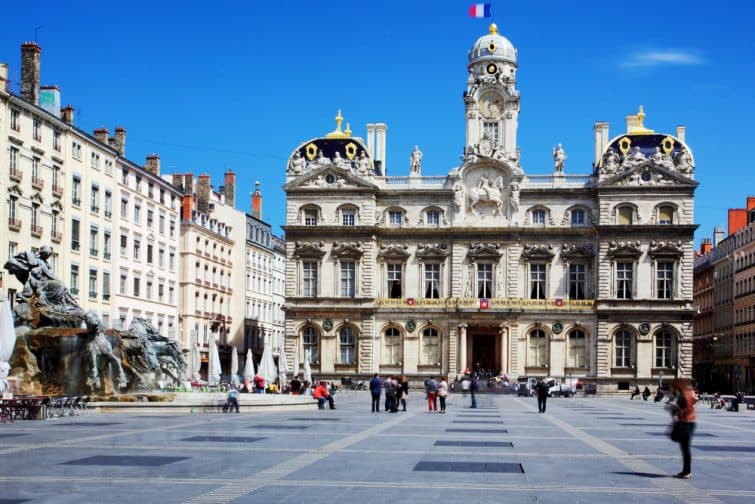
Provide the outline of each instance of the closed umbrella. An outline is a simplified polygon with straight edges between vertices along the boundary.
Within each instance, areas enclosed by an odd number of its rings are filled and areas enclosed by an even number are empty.
[[[264,378],[266,386],[275,380],[277,373],[270,345],[266,345],[263,351],[263,353],[258,370],[258,374]]]
[[[0,302],[0,361],[4,362],[8,362],[12,355],[15,346],[16,338],[16,334],[10,307],[10,302],[3,298]]]
[[[231,356],[231,367],[230,371],[231,377],[231,382],[234,386],[238,386],[239,382],[238,377],[238,369],[239,367],[237,350],[235,346],[233,346]]]
[[[219,384],[220,380],[221,370],[221,366],[219,358],[218,349],[214,339],[211,344],[210,351],[208,366],[208,380],[209,384],[213,386]]]
[[[244,379],[251,381],[255,375],[255,368],[251,348],[247,352],[245,362],[244,370],[243,375]]]
[[[201,377],[200,372],[201,365],[200,354],[198,346],[196,343],[192,343],[191,350],[192,376],[192,380],[199,381]]]
[[[282,389],[286,383],[287,379],[287,375],[289,371],[288,369],[286,356],[285,351],[281,349],[278,362],[278,372],[279,382]]]
[[[312,383],[312,379],[310,363],[310,355],[308,352],[305,356],[304,365],[303,364],[304,370],[304,374],[303,378],[305,382]]]
[[[293,369],[293,376],[298,378],[300,374],[300,370],[299,353],[298,347],[294,347]]]

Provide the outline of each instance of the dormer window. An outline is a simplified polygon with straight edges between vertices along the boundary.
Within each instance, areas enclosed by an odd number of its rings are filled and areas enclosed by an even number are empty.
[[[341,212],[342,221],[342,225],[347,226],[356,226],[356,210],[352,208],[344,208]]]
[[[426,213],[426,220],[428,226],[436,226],[436,227],[440,225],[440,212],[436,210],[428,210]]]
[[[581,209],[574,209],[571,213],[571,226],[581,226],[585,225],[585,211]]]
[[[620,225],[629,225],[633,224],[634,220],[634,209],[629,206],[623,206],[618,208],[617,217],[617,223]]]
[[[318,213],[316,209],[308,209],[304,211],[304,226],[317,226],[318,222]]]
[[[538,225],[545,225],[546,219],[546,214],[545,210],[541,209],[536,209],[532,211],[532,220],[533,224]]]

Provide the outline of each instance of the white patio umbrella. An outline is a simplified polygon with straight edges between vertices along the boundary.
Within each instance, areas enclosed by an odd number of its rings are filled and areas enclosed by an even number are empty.
[[[10,360],[15,346],[16,338],[16,333],[10,307],[10,302],[3,298],[0,301],[0,361],[7,362]]]
[[[288,369],[286,356],[285,352],[282,348],[279,355],[278,364],[278,374],[281,390],[286,383],[287,379],[287,375],[289,371]]]
[[[192,380],[199,381],[201,377],[200,373],[201,363],[200,354],[198,346],[196,343],[192,343],[191,350],[191,364]]]
[[[266,345],[263,351],[263,353],[258,370],[258,374],[264,378],[266,386],[275,380],[277,374],[274,360],[272,354],[272,350],[270,345]]]
[[[294,377],[298,378],[300,373],[300,368],[299,353],[298,346],[294,348],[293,368],[292,372]]]
[[[235,346],[233,346],[231,356],[231,367],[230,371],[231,377],[231,382],[234,386],[238,386],[239,382],[238,377],[238,369],[239,367],[237,350]]]
[[[304,365],[303,364],[304,370],[304,374],[303,378],[305,382],[312,383],[312,379],[310,363],[310,355],[308,352],[305,356]]]
[[[210,385],[218,385],[220,381],[221,367],[217,345],[214,339],[211,344],[210,351],[208,366],[208,381]]]
[[[251,348],[247,352],[246,356],[244,369],[243,374],[244,379],[252,380],[255,375],[255,368]]]

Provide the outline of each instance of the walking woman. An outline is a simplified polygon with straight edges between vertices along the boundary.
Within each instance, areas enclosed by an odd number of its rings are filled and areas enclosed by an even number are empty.
[[[697,398],[689,380],[683,379],[674,379],[671,385],[671,391],[677,395],[676,408],[674,412],[675,418],[675,423],[672,433],[672,438],[679,443],[682,452],[683,460],[683,469],[676,477],[682,479],[691,479],[691,460],[690,445],[692,436],[696,426],[696,415],[694,406]]]
[[[407,398],[409,391],[409,381],[407,376],[402,375],[399,382],[399,386],[400,402],[402,407],[402,411],[406,412],[406,406]]]
[[[448,388],[449,388],[446,377],[441,377],[438,386],[437,395],[439,399],[440,403],[440,409],[439,413],[446,413],[446,398],[448,394]]]

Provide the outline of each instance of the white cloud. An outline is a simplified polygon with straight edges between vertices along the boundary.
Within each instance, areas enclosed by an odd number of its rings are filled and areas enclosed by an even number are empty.
[[[675,49],[649,49],[631,54],[628,58],[621,62],[621,66],[629,68],[644,67],[646,68],[651,67],[677,65],[701,65],[707,63],[698,51]]]

